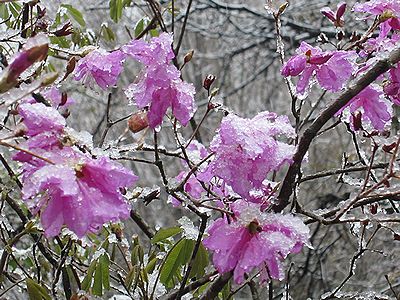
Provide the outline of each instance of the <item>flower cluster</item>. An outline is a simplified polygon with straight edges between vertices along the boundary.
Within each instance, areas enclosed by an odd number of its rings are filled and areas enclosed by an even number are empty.
[[[94,80],[101,88],[105,89],[116,84],[118,78],[123,69],[123,63],[127,55],[144,64],[145,68],[139,78],[126,89],[126,94],[129,100],[134,100],[136,104],[139,108],[149,108],[147,119],[151,128],[154,128],[161,124],[164,116],[168,108],[171,108],[174,115],[185,127],[193,115],[196,109],[194,98],[195,90],[193,85],[182,81],[180,71],[171,63],[175,56],[172,47],[172,43],[173,39],[171,34],[163,33],[158,37],[154,37],[148,42],[141,40],[133,40],[128,44],[113,52],[108,52],[102,49],[98,49],[91,52],[78,62],[75,72],[75,79],[79,80],[83,79],[84,83],[89,84]]]
[[[87,233],[97,231],[104,223],[129,217],[129,206],[125,201],[119,189],[132,185],[137,179],[135,175],[118,164],[105,157],[96,159],[87,154],[81,152],[70,143],[64,133],[65,125],[65,120],[55,108],[46,106],[40,103],[31,104],[26,103],[20,105],[19,112],[23,120],[27,141],[21,145],[22,150],[15,155],[13,159],[23,162],[23,199],[34,214],[40,212],[41,222],[47,236],[56,236],[64,225],[81,237]]]
[[[310,85],[312,76],[316,75],[317,80],[320,85],[327,90],[334,92],[341,90],[351,75],[354,70],[353,60],[355,59],[355,53],[346,51],[323,51],[317,47],[313,47],[305,42],[302,42],[300,46],[296,51],[297,55],[290,58],[284,65],[281,72],[283,76],[300,76],[297,85],[297,92],[300,94],[304,94]]]
[[[106,89],[115,85],[119,76],[123,69],[123,63],[125,59],[125,54],[121,51],[117,50],[110,53],[102,49],[98,49],[91,52],[79,61],[76,67],[75,74],[75,80],[83,80],[84,83],[91,86],[93,79],[101,88]]]
[[[274,113],[268,112],[262,112],[251,119],[247,119],[241,118],[233,114],[229,115],[222,120],[220,128],[217,134],[212,141],[210,148],[215,154],[214,158],[208,167],[208,173],[221,179],[233,189],[237,194],[246,199],[258,202],[252,195],[253,190],[262,190],[266,188],[264,182],[268,173],[278,170],[285,162],[290,163],[294,152],[294,147],[283,142],[278,141],[276,138],[282,135],[289,137],[293,137],[295,133],[294,129],[286,116],[278,116]]]
[[[149,106],[148,119],[150,128],[154,128],[161,124],[164,115],[169,107],[171,107],[173,115],[185,126],[193,115],[196,108],[194,101],[195,90],[193,86],[185,82],[180,79],[181,73],[171,62],[175,56],[171,46],[172,42],[172,35],[163,32],[159,37],[155,37],[148,43],[142,40],[134,40],[129,44],[122,48],[125,53],[145,65],[145,68],[139,81],[132,84],[126,89],[126,94],[129,99],[134,99],[136,104],[140,109]]]
[[[381,131],[383,131],[386,125],[390,122],[392,115],[392,110],[390,102],[384,98],[383,91],[377,86],[368,86],[356,96],[345,106],[335,115],[340,115],[343,111],[347,110],[351,113],[351,118],[350,122],[354,129],[359,129],[360,125],[354,127],[356,111],[361,113],[361,119],[368,124],[371,124],[374,129]]]
[[[362,3],[356,3],[353,8],[354,12],[367,14],[366,19],[371,15],[375,16],[379,22],[380,31],[378,36],[362,41],[362,49],[358,54],[354,51],[326,51],[302,42],[295,55],[288,60],[284,65],[281,72],[283,76],[300,76],[297,85],[297,92],[301,95],[305,94],[314,74],[319,84],[328,91],[337,92],[341,90],[352,75],[359,76],[365,72],[381,57],[383,53],[387,53],[395,48],[400,38],[396,31],[400,29],[400,1],[373,0]],[[344,106],[335,116],[341,115],[343,120],[350,122],[352,130],[366,129],[371,128],[382,132],[392,119],[392,103],[399,105],[399,66],[389,71],[387,76],[380,76],[375,84],[367,87]],[[344,23],[343,17],[346,7],[346,3],[338,3],[336,13],[326,6],[320,11],[337,27],[342,27]]]
[[[397,0],[372,0],[364,3],[356,3],[354,6],[353,11],[357,12],[368,13],[374,16],[378,16],[381,23],[380,27],[382,32],[388,33],[390,29],[396,30],[400,29],[400,2]]]
[[[207,231],[209,235],[203,242],[206,248],[213,251],[213,262],[219,272],[222,273],[233,271],[234,280],[238,284],[242,283],[244,279],[244,274],[250,272],[256,268],[260,271],[260,281],[263,282],[272,279],[282,280],[284,277],[282,262],[290,253],[298,253],[304,245],[308,243],[309,235],[309,228],[299,219],[290,215],[286,215],[263,213],[257,204],[241,201],[232,205],[235,214],[230,222],[225,218],[219,218],[213,222]]]

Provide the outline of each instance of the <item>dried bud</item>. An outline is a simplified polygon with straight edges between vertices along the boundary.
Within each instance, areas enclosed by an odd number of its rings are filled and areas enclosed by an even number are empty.
[[[210,74],[209,75],[208,74],[204,80],[203,85],[203,87],[208,91],[209,91],[211,86],[215,80],[217,78],[214,75]]]
[[[388,145],[384,145],[382,146],[382,150],[388,153],[392,153],[390,152],[395,148],[396,144],[396,142],[391,143],[393,144]]]
[[[58,37],[67,36],[73,33],[74,32],[73,29],[72,25],[70,21],[66,22],[61,28],[53,32],[54,35]]]
[[[337,33],[337,38],[340,42],[345,36],[345,32],[344,34],[343,30],[339,30]]]
[[[354,130],[357,131],[361,129],[362,129],[362,113],[358,111],[359,112],[356,112],[353,116],[353,122]]]
[[[395,233],[393,237],[395,239],[393,240],[400,241],[400,235]]]
[[[43,9],[39,6],[37,6],[37,18],[40,19],[44,17],[46,13],[46,8]]]
[[[187,62],[191,61],[192,57],[193,57],[194,51],[192,48],[184,57],[184,64],[189,63]]]
[[[76,57],[74,56],[72,56],[69,60],[66,67],[66,73],[65,73],[63,78],[62,80],[66,79],[70,73],[71,74],[74,70],[76,65]]]
[[[372,213],[370,214],[375,214],[377,213],[378,205],[379,204],[374,203],[376,204],[371,204],[369,207],[370,212]]]
[[[141,110],[133,114],[128,120],[128,126],[131,132],[136,133],[141,131],[149,126],[147,115],[147,111],[145,111]]]
[[[62,92],[61,94],[61,98],[60,105],[61,106],[65,105],[68,100],[67,94],[66,92]]]

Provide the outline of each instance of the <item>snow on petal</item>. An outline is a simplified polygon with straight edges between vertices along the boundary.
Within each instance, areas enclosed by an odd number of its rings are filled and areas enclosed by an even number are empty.
[[[125,59],[125,55],[122,51],[118,50],[111,52],[110,53],[102,49],[98,49],[93,51],[88,54],[83,58],[78,61],[75,71],[75,80],[83,80],[84,84],[88,85],[90,86],[93,79],[102,89],[106,89],[116,84],[119,76],[123,69],[123,63]]]

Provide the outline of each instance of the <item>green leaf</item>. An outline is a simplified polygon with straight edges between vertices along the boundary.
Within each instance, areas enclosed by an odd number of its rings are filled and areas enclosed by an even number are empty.
[[[159,31],[157,29],[153,29],[149,31],[151,37],[158,37],[159,35]]]
[[[142,18],[142,19],[138,21],[135,27],[134,33],[135,37],[137,37],[143,32],[145,25],[145,19]]]
[[[66,8],[69,14],[80,26],[85,27],[86,25],[85,21],[81,12],[72,6],[73,5],[67,4],[63,4],[60,6]]]
[[[220,299],[225,300],[229,299],[229,298],[231,294],[231,281],[229,280],[227,284],[226,283],[222,290],[219,294],[220,295],[218,295]]]
[[[103,24],[102,29],[103,29],[102,32],[105,40],[108,41],[114,41],[115,39],[115,35],[113,31],[107,26]]]
[[[164,240],[181,232],[182,230],[182,228],[178,227],[172,227],[170,228],[160,229],[153,237],[151,240],[151,243],[154,244],[156,243]]]
[[[9,15],[9,11],[6,4],[0,4],[0,17],[3,21],[4,20],[8,19]]]
[[[191,278],[195,277],[199,278],[203,276],[205,273],[205,269],[208,265],[209,262],[208,253],[202,243],[201,242],[199,248],[193,263],[192,268],[189,277]]]
[[[189,260],[193,251],[195,241],[185,239],[181,239],[172,249],[168,254],[160,272],[160,281],[168,287],[172,287],[171,280],[178,275],[178,271],[181,266],[186,264]]]
[[[68,40],[64,37],[60,37],[52,36],[50,38],[51,43],[60,46],[62,48],[70,48],[70,44]]]
[[[93,274],[96,268],[96,261],[93,261],[89,266],[88,271],[87,269],[87,274],[82,282],[82,284],[81,286],[83,290],[88,291],[91,285],[93,277]]]
[[[15,2],[11,3],[10,2],[9,8],[15,19],[16,18],[20,15],[21,7],[23,7],[19,4]]]
[[[51,298],[48,293],[46,289],[33,280],[27,277],[26,282],[29,298],[31,300],[51,300]]]
[[[158,258],[156,257],[152,259],[151,259],[147,265],[145,269],[147,273],[151,274],[154,270],[157,262],[158,260]]]
[[[97,296],[102,296],[103,294],[103,286],[102,267],[101,263],[98,263],[96,267],[95,273],[94,276],[94,280],[92,289],[92,293]]]
[[[122,16],[123,7],[123,0],[110,0],[109,4],[110,12],[110,16],[112,20],[116,23],[120,20]]]
[[[105,254],[100,257],[99,262],[101,266],[102,277],[102,281],[104,289],[109,290],[110,288],[110,273],[109,275],[110,262],[107,254]]]

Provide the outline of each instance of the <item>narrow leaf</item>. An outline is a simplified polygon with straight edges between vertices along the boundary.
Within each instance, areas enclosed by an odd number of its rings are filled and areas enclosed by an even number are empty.
[[[176,276],[178,271],[181,266],[186,264],[189,260],[191,256],[194,246],[195,241],[185,239],[181,239],[172,249],[168,254],[166,258],[165,262],[162,268],[160,276],[160,281],[167,286],[169,286],[172,279]]]
[[[170,227],[172,228],[161,229],[157,232],[151,240],[151,243],[154,244],[156,243],[164,240],[181,232],[182,230],[182,228],[178,227]]]
[[[27,277],[26,282],[29,298],[31,300],[51,300],[51,298],[48,293],[46,289],[33,280]]]
[[[110,288],[110,276],[109,272],[110,262],[108,257],[109,256],[105,254],[100,257],[99,262],[101,266],[102,276],[102,280],[104,289],[109,290]]]
[[[102,280],[103,282],[102,273],[102,268],[101,263],[98,263],[96,267],[95,273],[94,276],[94,280],[92,289],[92,293],[97,296],[102,296],[103,294],[103,285]]]
[[[82,282],[82,286],[81,284],[83,290],[88,291],[90,287],[92,282],[93,274],[96,268],[96,261],[93,261],[89,266],[88,271],[87,269],[87,274]]]
[[[85,20],[84,19],[82,13],[71,5],[69,4],[63,4],[60,6],[66,8],[69,14],[79,25],[83,27],[86,26]]]

